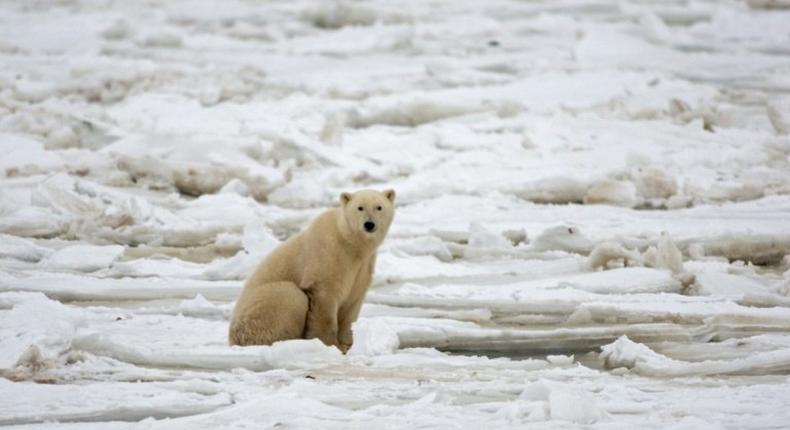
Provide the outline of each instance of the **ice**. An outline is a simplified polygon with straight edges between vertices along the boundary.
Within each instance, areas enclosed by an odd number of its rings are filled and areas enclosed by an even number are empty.
[[[527,200],[537,203],[582,203],[587,192],[588,184],[572,178],[560,176],[556,177],[545,178],[532,183],[526,184],[518,189],[514,190],[515,194]]]
[[[40,263],[47,269],[53,271],[74,271],[91,272],[107,268],[122,255],[125,247],[116,245],[104,246],[73,245],[57,250]]]
[[[387,325],[387,323],[379,319],[361,319],[354,323],[353,329],[354,343],[348,354],[352,355],[363,355],[367,356],[391,354],[395,352],[399,346],[398,332]]]
[[[622,264],[626,266],[635,264],[640,265],[643,259],[642,255],[633,250],[628,250],[618,243],[612,242],[604,242],[599,244],[593,249],[588,258],[587,267],[592,270],[599,268],[607,268],[612,261],[622,261]]]
[[[85,324],[86,315],[78,309],[69,307],[48,299],[41,294],[9,296],[5,293],[0,293],[0,300],[10,297],[12,308],[0,311],[2,322],[2,340],[0,340],[0,369],[9,369],[17,366],[46,367],[50,366],[69,348],[78,328]]]
[[[14,396],[3,396],[0,421],[4,425],[46,422],[50,425],[54,422],[125,421],[136,421],[151,417],[163,419],[208,412],[231,403],[231,397],[226,393],[217,393],[209,396],[194,392],[183,392],[177,389],[150,383],[134,384],[121,384],[103,383],[93,386],[55,386],[49,385],[13,383],[4,379],[0,379],[3,391],[7,393],[13,392]],[[52,405],[44,410],[39,409],[41,404]],[[15,411],[11,415],[5,411]]]
[[[325,28],[338,28],[351,25],[372,25],[378,22],[389,23],[409,22],[411,19],[409,15],[398,10],[380,6],[364,5],[346,1],[339,0],[335,0],[306,11],[306,17],[312,21],[315,25]]]
[[[20,175],[27,176],[35,174],[47,173],[63,169],[63,161],[57,155],[45,150],[44,145],[40,142],[21,135],[17,135],[4,133],[0,133],[0,150],[3,154],[2,160],[0,160],[0,171],[4,177],[11,177]]]
[[[529,415],[529,421],[542,421],[552,419],[567,421],[578,424],[590,424],[604,420],[607,415],[596,403],[593,397],[579,389],[568,385],[552,381],[541,380],[527,385],[519,396],[519,399],[538,405],[532,405],[532,410]]]
[[[220,2],[185,0],[138,2],[57,1],[0,3],[0,403],[0,424],[28,428],[476,428],[784,428],[789,421],[790,277],[790,98],[787,1],[637,1],[364,1]],[[242,348],[227,345],[227,324],[245,279],[262,259],[328,207],[337,207],[339,193],[364,188],[397,190],[395,222],[378,252],[374,281],[354,327],[354,345],[346,355],[313,339]]]
[[[636,187],[629,181],[604,180],[593,183],[586,193],[583,199],[585,204],[608,204],[627,207],[633,207],[639,204],[636,193]]]
[[[710,360],[694,362],[689,362],[674,360],[656,352],[644,345],[636,343],[624,336],[613,343],[602,347],[602,358],[608,367],[626,367],[637,373],[654,376],[673,376],[735,374],[761,374],[771,372],[785,372],[790,364],[790,349],[779,349],[772,351],[755,353],[746,358],[741,358],[730,360]]]
[[[480,224],[478,223],[472,223],[469,228],[468,244],[470,247],[481,248],[508,249],[513,245],[510,241],[502,235],[490,231]]]
[[[448,262],[452,260],[453,256],[446,243],[434,236],[422,236],[406,241],[400,241],[394,248],[398,250],[413,255],[431,255],[444,262]]]
[[[570,252],[583,253],[585,254],[591,252],[593,248],[593,244],[577,227],[567,226],[555,226],[540,233],[531,245],[531,248],[536,251],[544,251],[557,250]]]
[[[674,274],[680,274],[683,270],[683,259],[682,254],[672,240],[667,232],[662,232],[657,242],[657,246],[649,248],[645,254],[645,258],[650,264],[653,267],[663,268],[671,270]]]
[[[584,424],[590,424],[604,420],[605,414],[595,403],[595,400],[589,395],[571,387],[564,386],[562,387],[554,387],[549,395],[549,401],[551,418],[561,420]]]
[[[25,261],[36,262],[51,254],[52,250],[48,248],[39,246],[28,240],[15,236],[0,234],[0,258],[12,258]]]
[[[709,256],[719,256],[731,261],[747,261],[758,264],[778,264],[784,256],[790,254],[790,237],[783,233],[778,233],[773,235],[752,234],[748,235],[742,234],[729,234],[704,240],[688,245],[689,253],[694,253],[697,258]]]

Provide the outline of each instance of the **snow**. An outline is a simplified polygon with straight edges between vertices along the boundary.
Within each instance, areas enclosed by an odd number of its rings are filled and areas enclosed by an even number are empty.
[[[338,428],[784,428],[790,420],[790,129],[788,2],[780,0],[651,2],[637,1],[410,1],[350,0],[273,2],[174,0],[148,3],[71,0],[55,2],[2,2],[0,10],[0,338],[0,424],[28,428]],[[228,321],[244,281],[260,260],[338,199],[340,191],[395,188],[397,211],[389,236],[380,249],[373,286],[353,327],[355,344],[346,355],[315,340],[294,340],[256,348],[227,345]]]

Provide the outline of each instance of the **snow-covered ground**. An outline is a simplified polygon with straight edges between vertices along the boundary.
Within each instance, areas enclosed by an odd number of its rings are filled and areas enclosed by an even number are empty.
[[[229,1],[11,0],[0,3],[0,393],[0,424],[32,428],[316,428],[572,428],[632,429],[786,428],[790,420],[790,3],[782,0],[339,1]],[[375,281],[354,331],[355,345],[347,356],[312,339],[245,348],[227,346],[227,321],[245,276],[267,252],[337,200],[340,191],[387,187],[398,190],[396,221],[380,253]]]

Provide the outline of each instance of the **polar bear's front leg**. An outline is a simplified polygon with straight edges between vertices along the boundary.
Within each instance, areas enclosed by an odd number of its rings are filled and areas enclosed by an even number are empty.
[[[340,347],[338,340],[338,325],[337,314],[338,306],[336,301],[330,296],[319,291],[309,290],[309,308],[306,321],[305,334],[305,339],[317,338],[327,345],[332,346]]]
[[[349,306],[341,308],[338,317],[339,330],[338,337],[339,347],[344,354],[350,349],[353,344],[352,324],[357,318],[362,304],[364,300],[364,296],[362,296],[357,298],[355,302],[352,302]]]
[[[367,292],[372,282],[374,269],[376,261],[376,256],[374,253],[362,266],[356,278],[350,294],[348,302],[340,307],[338,316],[339,326],[339,338],[340,348],[344,353],[348,351],[353,344],[352,324],[357,320],[359,313]]]

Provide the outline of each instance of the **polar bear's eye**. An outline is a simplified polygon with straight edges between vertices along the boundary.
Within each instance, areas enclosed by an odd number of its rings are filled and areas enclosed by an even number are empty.
[[[363,207],[361,206],[359,206],[358,209],[358,211],[363,211]]]
[[[380,211],[382,210],[382,206],[377,206],[377,210]]]

